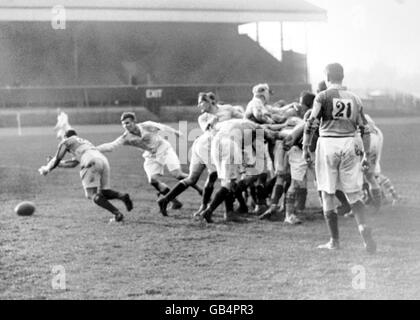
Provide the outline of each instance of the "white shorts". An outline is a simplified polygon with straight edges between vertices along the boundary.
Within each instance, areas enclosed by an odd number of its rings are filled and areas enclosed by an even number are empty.
[[[279,140],[277,140],[274,149],[274,170],[276,175],[289,173],[290,169],[289,165],[288,152],[286,152],[283,148],[283,142]]]
[[[191,149],[190,172],[193,171],[193,168],[198,165],[205,165],[207,168],[209,173],[215,172],[217,167],[212,163],[211,154],[211,144],[212,136],[209,134],[203,134],[196,139],[193,144]]]
[[[303,152],[299,147],[295,146],[293,146],[288,152],[288,156],[290,167],[291,179],[293,180],[300,181],[304,181],[308,169],[308,165],[306,161],[302,156]]]
[[[273,170],[273,164],[270,157],[268,148],[268,144],[264,144],[260,145],[255,146],[261,149],[253,151],[252,146],[247,146],[244,151],[244,158],[245,156],[244,163],[246,164],[245,168],[245,172],[246,176],[254,176],[259,175],[263,173],[268,172]]]
[[[360,156],[356,155],[356,148],[360,147],[357,142],[356,138],[352,137],[340,138],[333,138],[319,137],[317,144],[315,162],[315,168],[317,180],[318,190],[323,191],[329,194],[335,194],[336,190],[340,190],[346,193],[355,193],[362,191],[363,180],[363,176]]]
[[[240,178],[242,165],[242,151],[238,144],[234,141],[228,137],[227,138],[216,134],[212,141],[211,151],[212,159],[215,165],[217,170],[218,178],[223,181],[228,182],[231,180],[238,179]]]
[[[165,166],[171,171],[177,170],[181,168],[180,162],[178,156],[169,142],[165,140],[159,147],[155,153],[145,152],[143,156],[145,160],[144,163],[144,169],[150,182],[152,176],[157,175],[163,175]]]
[[[81,168],[80,172],[80,176],[84,190],[85,190],[85,195],[88,196],[87,189],[90,188],[97,188],[99,192],[99,190],[106,190],[110,188],[110,167],[109,163],[107,159],[103,154],[96,150],[88,150],[84,152],[81,158],[80,164]]]

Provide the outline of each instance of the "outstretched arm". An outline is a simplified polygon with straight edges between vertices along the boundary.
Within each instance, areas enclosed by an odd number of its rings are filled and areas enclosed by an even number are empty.
[[[62,168],[74,168],[79,165],[79,161],[75,158],[71,158],[73,159],[65,160],[61,160],[57,166],[57,167]],[[52,160],[54,158],[49,156],[47,159],[48,162]]]
[[[180,131],[176,130],[169,126],[159,123],[151,121],[148,121],[141,123],[142,127],[146,130],[152,132],[162,131],[170,133],[173,133],[178,136],[181,136],[182,134]]]
[[[115,150],[117,148],[123,145],[124,145],[124,136],[120,136],[115,140],[111,142],[102,144],[95,147],[101,152],[111,152]]]
[[[43,166],[38,170],[41,175],[46,175],[51,171],[55,169],[60,163],[60,162],[63,158],[67,152],[67,148],[64,143],[61,143],[58,148],[56,155],[49,161],[47,165]]]

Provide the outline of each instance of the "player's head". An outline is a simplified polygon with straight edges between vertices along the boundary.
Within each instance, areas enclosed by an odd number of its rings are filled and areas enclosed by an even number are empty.
[[[258,84],[255,86],[254,86],[252,90],[254,98],[255,97],[264,100],[264,102],[268,103],[270,99],[270,95],[274,94],[273,93],[273,91],[272,91],[267,83],[263,83],[265,84]]]
[[[312,108],[315,97],[316,96],[312,93],[307,91],[303,91],[302,93],[301,91],[299,102],[300,104],[305,106],[308,108]]]
[[[124,129],[130,132],[132,132],[136,130],[136,118],[135,113],[131,112],[124,112],[121,116],[120,121],[121,119],[121,123]]]
[[[64,138],[69,138],[73,136],[77,136],[77,132],[73,129],[70,129],[66,131],[64,135]]]
[[[337,63],[331,63],[333,64],[328,64],[325,69],[326,79],[327,81],[331,83],[340,84],[343,82],[344,76],[344,70],[341,64]]]
[[[323,91],[327,90],[327,85],[324,79],[323,81],[319,82],[317,88],[317,93],[319,93]]]
[[[210,111],[212,106],[216,106],[217,105],[217,101],[216,96],[213,92],[209,92],[205,93],[206,92],[200,92],[198,96],[198,107],[200,108],[201,112],[208,112]]]

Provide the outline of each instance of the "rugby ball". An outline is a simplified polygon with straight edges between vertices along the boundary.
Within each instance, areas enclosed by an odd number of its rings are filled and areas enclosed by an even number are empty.
[[[34,203],[29,201],[23,201],[16,206],[14,210],[17,215],[22,216],[30,216],[34,213],[36,208]]]

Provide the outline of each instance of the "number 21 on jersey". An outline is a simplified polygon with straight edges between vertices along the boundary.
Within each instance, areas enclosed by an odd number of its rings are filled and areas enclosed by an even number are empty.
[[[333,118],[337,120],[340,119],[350,119],[353,113],[354,105],[354,103],[352,99],[333,99],[333,110],[332,114]]]

